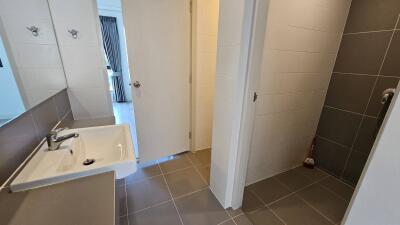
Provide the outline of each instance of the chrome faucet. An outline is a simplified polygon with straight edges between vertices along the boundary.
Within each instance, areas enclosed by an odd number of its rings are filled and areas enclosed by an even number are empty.
[[[75,138],[79,137],[79,134],[77,133],[73,133],[58,137],[58,133],[65,129],[57,129],[53,131],[51,131],[47,136],[46,134],[46,139],[49,151],[51,151],[58,150],[63,142],[71,138]]]

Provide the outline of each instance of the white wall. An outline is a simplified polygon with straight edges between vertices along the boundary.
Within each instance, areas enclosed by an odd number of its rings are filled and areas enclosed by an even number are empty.
[[[17,85],[11,67],[10,62],[9,64],[7,53],[0,35],[0,57],[3,67],[0,67],[0,119],[10,119],[16,116],[25,111],[25,108]]]
[[[97,0],[98,4],[99,14],[103,16],[108,16],[117,18],[117,27],[119,36],[121,60],[122,72],[124,87],[125,94],[127,101],[132,101],[132,96],[130,83],[131,83],[129,68],[127,54],[125,36],[125,31],[123,21],[122,9],[120,0]]]
[[[232,206],[233,181],[236,173],[236,161],[241,118],[241,111],[243,104],[243,97],[245,86],[245,78],[250,34],[251,30],[251,18],[253,1],[243,0],[219,0],[219,24],[217,50],[217,68],[215,84],[215,91],[213,121],[211,172],[210,188],[219,201],[224,207],[228,207]]]
[[[95,0],[71,0],[67,1],[61,0],[49,0],[50,7],[60,49],[69,89],[69,94],[73,115],[75,120],[81,120],[103,118],[113,118],[112,106],[108,82],[105,60],[100,30],[100,25],[97,4]],[[74,29],[78,31],[78,38],[75,40],[67,30]]]
[[[246,185],[274,175],[299,165],[305,157],[315,133],[338,50],[351,0],[323,1],[271,0],[269,6],[261,75],[257,92],[259,97],[257,102],[252,141],[246,179]]]
[[[399,152],[400,140],[399,138],[400,130],[399,126],[400,122],[400,104],[399,91],[397,91],[396,96],[392,101],[392,105],[390,109],[367,162],[360,179],[342,224],[347,225],[374,225],[378,224],[393,225],[398,225],[400,222],[400,214],[399,207],[400,197],[399,193],[400,187],[400,150]],[[397,89],[400,90],[400,84]]]
[[[193,78],[192,82],[193,96],[193,106],[192,111],[193,115],[192,132],[192,150],[200,150],[210,148],[212,135],[214,88],[216,68],[217,38],[218,26],[218,20],[219,0],[196,0],[193,11],[193,26],[192,30],[194,37],[193,49],[194,53],[193,58]]]
[[[62,64],[59,52],[48,5],[46,0],[34,0],[30,1],[18,0],[0,0],[0,18],[5,32],[8,44],[11,50],[9,60],[14,62],[13,72],[16,78],[17,83],[20,87],[24,99],[27,107],[31,108],[39,103],[63,89],[66,88],[66,82]],[[36,38],[25,27],[35,26],[39,28],[39,34]]]

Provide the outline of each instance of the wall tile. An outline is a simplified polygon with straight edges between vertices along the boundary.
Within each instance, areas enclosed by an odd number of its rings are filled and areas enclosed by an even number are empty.
[[[56,107],[60,107],[60,112],[66,111],[70,108],[66,88],[64,90],[24,113],[0,128],[0,185],[6,181],[6,180],[34,149],[51,129],[56,125],[59,120]],[[69,127],[73,121],[72,112],[62,121],[60,127]]]
[[[317,137],[316,142],[316,147],[317,151],[315,153],[316,162],[317,166],[326,170],[337,176],[340,176],[344,167],[345,162],[349,151],[349,149],[343,147],[336,144],[323,139]]]
[[[31,152],[37,144],[38,140],[36,136],[35,128],[33,118],[30,112],[26,112],[20,116],[16,119],[10,122],[6,125],[0,128],[0,183],[3,184],[6,180],[13,172]]]
[[[382,93],[385,89],[390,88],[397,88],[398,83],[400,78],[386,77],[379,77],[379,78],[375,87],[369,104],[367,110],[366,114],[370,116],[378,116],[379,113],[383,106],[381,103]]]
[[[42,103],[36,107],[32,110],[32,114],[35,122],[37,134],[39,139],[41,139],[45,137],[48,133],[56,124],[59,120],[57,112],[56,106],[52,98],[51,98]]]
[[[382,107],[380,102],[382,90],[396,87],[400,76],[400,67],[398,61],[400,57],[400,31],[396,31],[390,46],[389,41],[392,36],[394,27],[398,18],[400,10],[400,1],[396,0],[352,0],[349,14],[335,66],[334,71],[343,73],[354,73],[350,76],[346,74],[341,77],[334,75],[329,86],[325,104],[351,111],[341,116],[337,113],[324,113],[321,117],[318,131],[322,135],[350,147],[349,143],[354,143],[350,159],[344,174],[336,174],[341,178],[351,183],[356,184],[375,140],[377,122],[376,118]],[[352,112],[363,113],[370,115],[364,117],[357,135],[354,135],[354,123],[359,124],[361,115],[354,114],[353,120],[349,118]],[[325,149],[320,149],[321,145],[316,148],[317,156],[324,153]],[[327,170],[333,172],[333,168],[322,165]],[[389,47],[384,63],[383,61],[386,51]],[[357,75],[353,74],[368,74],[373,76]],[[400,23],[396,26],[400,29]]]
[[[71,111],[71,108],[67,92],[65,88],[65,90],[61,92],[54,96],[54,100],[57,110],[58,117],[59,119],[63,119],[64,116]]]
[[[397,76],[400,77],[400,65],[399,61],[400,57],[400,31],[398,30],[397,30],[394,35],[388,52],[382,69],[381,75],[393,76]]]
[[[344,171],[343,178],[353,184],[356,184],[362,172],[368,157],[368,155],[355,151],[353,151],[350,156],[349,161]]]
[[[346,74],[340,74],[334,73],[332,76],[326,97],[325,104],[334,107],[346,110],[360,113],[364,112],[367,106],[370,94],[372,91],[376,76],[370,76]]]
[[[368,117],[364,117],[357,137],[353,149],[367,155],[369,154],[374,143],[378,131],[377,124],[377,119],[375,118]]]
[[[355,136],[356,132],[361,120],[362,116],[360,115],[342,111],[335,109],[324,107],[321,116],[320,121],[318,127],[317,134],[346,146],[351,146]]]
[[[345,33],[356,32],[372,31],[393,29],[396,23],[397,18],[400,11],[400,2],[397,0],[353,0],[351,6],[348,18],[345,29]]]
[[[380,67],[392,33],[393,32],[389,31],[385,32],[364,33],[360,34],[344,35],[341,44],[334,69],[335,72],[351,73],[366,74],[371,74],[375,75],[378,74]]]

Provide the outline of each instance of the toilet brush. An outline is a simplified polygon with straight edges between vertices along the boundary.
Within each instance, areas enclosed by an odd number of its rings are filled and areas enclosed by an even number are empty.
[[[315,136],[314,138],[311,145],[309,152],[307,156],[303,162],[303,166],[307,168],[313,169],[315,165],[314,155],[314,151],[316,140]]]

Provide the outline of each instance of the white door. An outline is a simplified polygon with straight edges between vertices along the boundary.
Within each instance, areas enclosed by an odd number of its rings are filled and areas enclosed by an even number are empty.
[[[156,159],[189,150],[190,101],[190,85],[189,81],[190,73],[190,0],[123,0],[123,9],[127,46],[130,69],[132,77],[132,92],[134,104],[139,148],[139,157],[142,162]]]

